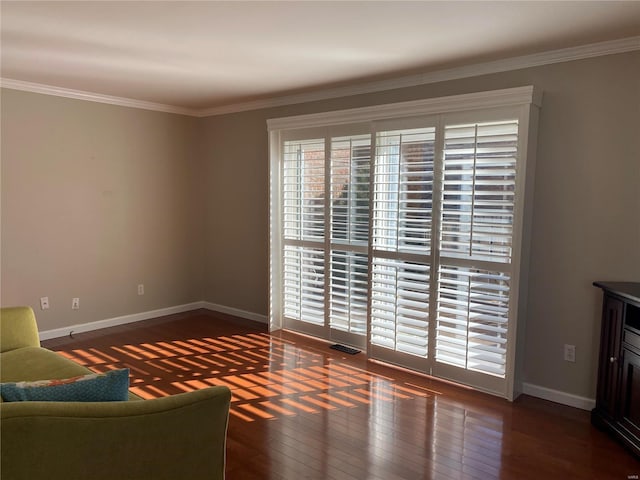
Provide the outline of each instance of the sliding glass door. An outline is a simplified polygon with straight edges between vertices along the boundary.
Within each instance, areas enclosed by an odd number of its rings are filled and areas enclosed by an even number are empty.
[[[369,232],[371,144],[369,134],[330,136],[326,130],[308,134],[300,139],[294,137],[283,142],[283,262],[284,319],[287,327],[309,334],[362,348],[366,348],[367,321]],[[324,133],[322,137],[312,138],[313,134]]]
[[[512,389],[520,259],[527,136],[528,109],[499,107],[372,121],[364,123],[277,130],[272,140],[272,195],[276,196],[272,211],[272,315],[283,327],[364,349],[369,357],[460,382],[509,397]]]
[[[373,179],[373,207],[371,299],[370,322],[370,353],[372,357],[425,371],[428,367],[429,339],[429,319],[432,265],[432,246],[434,177],[436,130],[435,126],[425,126],[420,128],[385,130],[376,133],[376,150]],[[416,123],[429,124],[433,121],[424,120]]]
[[[329,296],[329,310],[328,321],[330,329],[330,340],[349,344],[361,348],[366,348],[369,256],[368,258],[370,203],[370,192],[371,140],[369,134],[356,135],[334,137],[330,138],[330,179],[329,183],[330,213],[330,237],[328,246],[330,275],[328,288]]]

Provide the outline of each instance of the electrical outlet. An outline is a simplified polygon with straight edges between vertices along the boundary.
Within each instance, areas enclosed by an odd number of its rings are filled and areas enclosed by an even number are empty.
[[[138,295],[144,295],[144,284],[139,284],[137,288],[138,292]]]
[[[564,360],[570,362],[575,362],[576,360],[576,356],[575,345],[564,344]]]
[[[73,298],[72,301],[72,309],[75,310],[79,309],[79,298]]]
[[[48,297],[42,297],[41,296],[40,301],[41,310],[44,310],[49,309],[49,301]]]

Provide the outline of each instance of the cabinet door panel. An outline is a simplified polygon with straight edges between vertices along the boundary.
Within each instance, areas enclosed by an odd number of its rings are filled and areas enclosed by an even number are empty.
[[[626,349],[623,352],[623,372],[621,386],[621,424],[630,432],[638,438],[640,438],[640,356],[630,350]]]
[[[617,417],[617,401],[621,362],[621,343],[622,325],[624,306],[623,302],[617,299],[605,296],[603,311],[601,335],[601,343],[597,397],[597,409],[612,418]]]

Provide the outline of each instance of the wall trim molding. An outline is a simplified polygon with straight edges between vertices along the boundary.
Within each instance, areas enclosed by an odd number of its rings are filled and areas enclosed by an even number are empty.
[[[133,314],[106,319],[54,329],[41,331],[39,332],[40,340],[47,340],[67,336],[72,333],[77,334],[120,325],[137,322],[159,317],[201,309],[205,309],[220,312],[263,323],[268,323],[267,316],[234,308],[203,301],[198,301],[191,303]]]
[[[529,383],[523,383],[522,388],[522,393],[539,398],[572,407],[578,408],[584,410],[592,410],[595,406],[595,399],[580,396],[557,390],[552,389]]]
[[[204,308],[204,302],[200,301],[176,306],[159,309],[127,315],[80,324],[78,324],[50,330],[40,331],[39,334],[41,340],[45,340],[67,336],[73,333],[81,333],[136,322],[173,314]]]
[[[126,107],[191,116],[198,116],[197,110],[181,107],[150,102],[128,98],[107,95],[79,90],[70,89],[61,87],[5,78],[0,78],[0,86],[4,88],[61,97]]]
[[[205,308],[209,310],[227,314],[246,319],[266,324],[268,324],[268,316],[235,308],[222,305],[216,304],[209,302],[200,302],[203,304],[203,308]]]
[[[0,87],[5,88],[135,108],[198,117],[207,117],[316,101],[379,92],[502,72],[596,57],[623,53],[640,50],[640,36],[625,38],[536,53],[527,55],[398,77],[385,80],[365,82],[339,87],[322,89],[312,92],[271,97],[266,99],[237,103],[216,107],[197,109],[168,105],[53,86],[5,78],[0,78]]]

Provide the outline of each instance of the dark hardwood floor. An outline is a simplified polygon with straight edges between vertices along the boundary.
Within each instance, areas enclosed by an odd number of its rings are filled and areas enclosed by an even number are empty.
[[[626,480],[639,477],[640,462],[623,447],[590,424],[588,412],[525,396],[512,403],[495,397],[366,360],[364,354],[350,355],[331,350],[326,343],[288,332],[267,333],[266,326],[222,314],[202,310],[46,341],[42,344],[96,371],[127,367],[131,370],[131,390],[146,399],[222,384],[229,385],[233,394],[227,440],[227,478],[231,480],[260,479],[334,479],[338,480],[449,479],[604,479]]]

